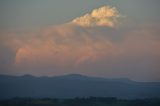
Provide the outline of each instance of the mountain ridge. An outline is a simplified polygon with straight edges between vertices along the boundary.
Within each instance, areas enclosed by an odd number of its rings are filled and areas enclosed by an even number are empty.
[[[79,74],[67,74],[67,75],[51,77],[42,76],[40,77],[36,77],[31,75],[15,76],[10,76],[0,75],[0,99],[4,99],[18,97],[22,97],[43,98],[66,98],[85,97],[93,96],[96,97],[106,97],[129,98],[147,98],[160,97],[160,82],[136,82],[131,80],[125,79],[111,79],[96,77],[92,77]]]
[[[135,81],[128,78],[111,78],[103,77],[99,77],[95,76],[97,77],[93,76],[89,76],[80,74],[67,74],[63,75],[51,76],[35,76],[30,74],[18,75],[12,75],[0,74],[0,78],[3,77],[18,77],[16,78],[25,77],[27,78],[28,77],[32,78],[30,77],[35,78],[61,78],[61,77],[65,78],[63,77],[68,78],[94,78],[98,79],[113,80],[127,80],[125,81],[129,80],[127,81],[141,82],[139,81]]]

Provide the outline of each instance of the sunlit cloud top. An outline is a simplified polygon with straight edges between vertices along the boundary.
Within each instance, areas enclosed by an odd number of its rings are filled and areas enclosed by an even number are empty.
[[[90,13],[85,14],[84,16],[78,17],[72,21],[72,23],[80,26],[87,27],[91,27],[102,26],[113,27],[115,26],[117,22],[117,18],[121,17],[120,16],[119,12],[118,11],[115,7],[106,6],[102,6],[104,7],[101,7],[97,9],[95,9]]]

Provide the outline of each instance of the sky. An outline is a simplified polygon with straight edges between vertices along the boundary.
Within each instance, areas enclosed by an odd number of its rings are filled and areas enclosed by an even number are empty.
[[[159,15],[160,6],[159,8],[160,0],[44,0],[13,0],[15,1],[7,0],[0,0],[0,12],[1,16],[0,21],[0,74],[17,75],[31,74],[37,76],[54,76],[74,73],[109,78],[127,78],[138,81],[160,81],[160,22],[160,13]]]

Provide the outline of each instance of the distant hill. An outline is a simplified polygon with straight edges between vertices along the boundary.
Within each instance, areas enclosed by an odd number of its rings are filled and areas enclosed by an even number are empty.
[[[36,77],[29,75],[20,76],[16,76],[0,75],[0,99],[5,99],[17,97],[22,97],[43,98],[65,98],[84,97],[88,97],[92,96],[97,97],[114,97],[126,99],[145,98],[149,98],[160,97],[160,82],[137,82],[127,79],[108,79],[104,78],[92,77],[76,74],[72,74],[68,75],[52,77]]]

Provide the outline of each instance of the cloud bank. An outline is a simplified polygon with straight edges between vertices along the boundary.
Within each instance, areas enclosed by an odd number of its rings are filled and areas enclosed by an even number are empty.
[[[28,36],[28,37],[24,39],[24,37],[21,38],[17,36],[14,37],[14,39],[9,39],[12,41],[8,41],[8,42],[12,43],[7,45],[13,46],[14,49],[16,49],[15,64],[18,65],[29,63],[31,63],[37,65],[42,65],[46,64],[47,65],[49,64],[57,66],[61,66],[72,65],[74,66],[82,64],[89,62],[93,63],[105,57],[108,57],[116,55],[115,51],[113,50],[119,49],[113,43],[106,38],[100,35],[99,36],[93,35],[92,34],[92,33],[88,31],[83,28],[74,26],[65,25],[63,26],[58,26],[49,28],[39,32],[34,32],[36,33],[32,35],[29,33],[23,36]]]
[[[84,20],[82,22],[80,18],[83,20],[84,16],[81,17],[76,19],[69,24],[65,24],[57,26],[50,27],[39,30],[27,32],[1,32],[0,41],[0,67],[1,73],[27,74],[42,75],[55,75],[71,73],[78,73],[83,74],[104,76],[111,77],[128,77],[132,79],[137,79],[142,80],[146,79],[153,80],[160,80],[159,72],[160,66],[160,45],[159,26],[153,25],[130,28],[127,31],[114,29],[115,24],[116,20],[114,18],[119,16],[116,8],[106,6],[101,8],[93,10],[93,12],[88,16],[91,18],[95,18],[98,20],[92,22],[87,19],[85,20],[90,22],[87,25]],[[119,37],[118,41],[113,39]],[[107,22],[108,21],[112,23],[112,25]],[[85,24],[81,25],[81,23],[85,23]],[[85,26],[89,27],[91,28],[86,28]],[[108,20],[106,21],[101,21],[103,20]],[[98,26],[101,26],[99,29]],[[104,27],[105,29],[101,28]]]
[[[105,6],[102,7],[97,9],[95,9],[90,13],[88,13],[83,16],[77,18],[72,21],[71,23],[81,26],[86,27],[92,27],[101,26],[114,27],[117,23],[117,18],[121,17],[120,16],[119,12],[118,11],[115,7]]]

